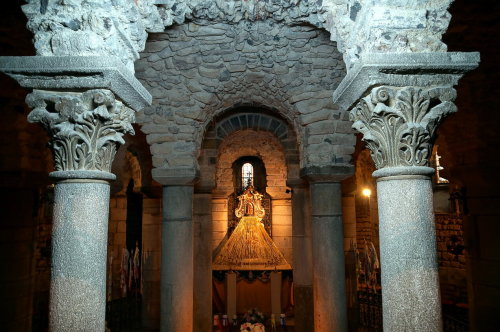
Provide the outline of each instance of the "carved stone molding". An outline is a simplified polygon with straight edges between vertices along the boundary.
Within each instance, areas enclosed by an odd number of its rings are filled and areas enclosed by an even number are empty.
[[[88,56],[6,56],[0,58],[0,70],[16,80],[24,88],[54,91],[78,91],[94,89],[104,89],[112,91],[118,98],[128,106],[137,111],[151,105],[152,97],[149,93],[135,77],[121,62],[118,57]]]
[[[353,127],[363,134],[363,139],[367,144],[377,168],[409,166],[428,166],[437,127],[445,116],[456,111],[456,107],[453,103],[457,92],[451,87],[440,87],[426,88],[409,86],[405,87],[381,86],[372,89],[369,95],[361,99],[355,107],[350,111],[350,119],[354,122]]]
[[[134,122],[134,111],[116,99],[111,91],[102,89],[95,89],[81,93],[42,91],[35,90],[27,96],[26,102],[33,110],[28,116],[28,120],[33,123],[38,122],[42,124],[48,132],[50,137],[49,145],[52,150],[56,171],[99,171],[110,172],[111,165],[119,145],[124,143],[123,137],[125,133],[135,134],[131,124]]]

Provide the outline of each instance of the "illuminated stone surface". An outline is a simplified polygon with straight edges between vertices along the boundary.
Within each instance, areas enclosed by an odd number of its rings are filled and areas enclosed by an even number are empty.
[[[117,57],[124,69],[115,70],[113,75],[97,70],[90,76],[88,70],[69,64],[53,71],[31,67],[27,69],[38,74],[15,77],[24,87],[64,91],[64,95],[96,88],[110,89],[119,101],[136,110],[149,103],[148,93],[129,79],[135,69],[138,77],[154,97],[154,104],[140,113],[138,119],[151,147],[155,179],[165,186],[164,204],[172,206],[167,188],[183,197],[185,180],[197,176],[199,156],[204,135],[212,120],[235,105],[268,106],[268,111],[280,114],[296,134],[298,160],[290,174],[298,176],[298,163],[304,169],[350,164],[355,139],[347,111],[361,101],[352,119],[368,141],[378,167],[379,193],[385,326],[385,330],[440,330],[437,290],[435,252],[429,182],[423,173],[434,138],[435,128],[446,114],[453,112],[454,87],[462,74],[478,65],[478,54],[448,53],[441,37],[449,24],[448,0],[388,1],[328,0],[316,2],[211,1],[125,1],[54,1],[31,0],[24,8],[37,52],[40,65],[56,60],[50,56],[79,57]],[[192,209],[181,203],[182,216],[173,216],[164,211],[165,221],[162,235],[168,249],[162,263],[162,329],[190,328],[191,303],[181,301],[186,310],[177,316],[172,303],[192,293]],[[340,236],[342,225],[337,199],[340,195],[337,181],[325,181],[326,172],[321,180],[311,179],[316,238],[324,240],[314,244],[315,260],[320,260],[328,271],[341,268],[342,240]],[[342,283],[328,283],[315,264],[315,280],[324,281],[325,294],[317,294],[316,325],[345,330],[342,305]],[[96,330],[102,329],[103,310],[98,304],[78,320],[72,311],[81,303],[71,297],[68,307],[55,306],[51,313],[54,324],[64,322],[79,324],[93,316]],[[94,178],[104,174],[78,171],[52,174],[59,179],[88,179],[106,203],[105,185]],[[431,106],[411,108],[422,119],[408,122],[400,108],[403,100]],[[415,317],[407,303],[421,293],[415,304],[427,313],[427,318]],[[107,171],[112,160],[111,155],[104,168],[93,163],[77,163],[76,168]],[[55,187],[66,192],[82,190],[79,183],[62,181]],[[188,284],[173,267],[180,257],[187,266]],[[286,195],[279,192],[286,177],[281,168],[275,183],[276,193],[286,201]],[[68,291],[68,282],[61,280],[54,283],[54,295]],[[60,208],[67,213],[89,213],[84,206]],[[401,223],[414,226],[412,233],[393,228]],[[60,246],[55,255],[75,255]],[[104,228],[99,218],[93,233]],[[79,279],[74,280],[75,289],[83,287]],[[205,189],[215,182],[210,178],[204,183]],[[84,300],[83,312],[93,306]],[[284,211],[290,206],[274,203]],[[177,258],[172,251],[182,247]],[[304,288],[305,297],[310,296],[309,288]],[[389,127],[398,128],[398,133],[390,132]],[[94,279],[98,280],[101,272],[96,270]],[[413,285],[401,291],[403,283]],[[82,293],[95,294],[89,288]],[[65,325],[53,330],[66,330]],[[79,278],[86,279],[85,270]]]

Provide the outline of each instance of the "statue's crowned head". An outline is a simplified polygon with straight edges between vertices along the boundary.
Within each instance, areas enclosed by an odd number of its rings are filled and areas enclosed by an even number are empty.
[[[239,218],[246,216],[255,216],[261,218],[263,218],[265,214],[265,210],[262,206],[262,197],[264,196],[257,192],[254,187],[250,184],[242,194],[238,198],[239,202],[238,206],[235,211],[235,215]]]

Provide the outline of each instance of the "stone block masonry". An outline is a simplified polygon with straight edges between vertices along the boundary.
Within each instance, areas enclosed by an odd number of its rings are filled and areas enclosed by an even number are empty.
[[[153,105],[139,113],[137,119],[152,146],[154,168],[186,167],[196,165],[197,151],[201,145],[204,133],[211,120],[221,112],[236,105],[256,105],[275,110],[295,128],[299,143],[303,145],[303,164],[326,165],[335,162],[349,163],[351,150],[339,148],[346,143],[345,135],[353,136],[346,144],[354,145],[355,139],[345,114],[333,105],[330,94],[336,88],[345,72],[340,53],[336,49],[336,45],[330,41],[328,33],[311,26],[287,26],[270,19],[255,22],[219,23],[208,22],[200,19],[188,24],[171,27],[162,33],[152,35],[140,59],[136,63],[136,75],[153,96]]]
[[[466,252],[463,234],[463,218],[454,215],[446,214],[436,214],[435,218],[436,222],[437,247],[441,292],[442,302],[446,304],[461,304],[468,303],[467,294],[466,256]]]

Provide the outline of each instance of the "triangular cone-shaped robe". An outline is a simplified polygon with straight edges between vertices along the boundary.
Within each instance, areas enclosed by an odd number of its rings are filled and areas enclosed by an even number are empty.
[[[218,270],[280,270],[291,269],[291,267],[266,231],[260,217],[254,216],[243,216],[231,235],[222,248],[214,260],[213,269]]]

